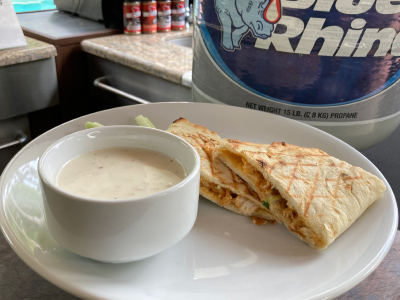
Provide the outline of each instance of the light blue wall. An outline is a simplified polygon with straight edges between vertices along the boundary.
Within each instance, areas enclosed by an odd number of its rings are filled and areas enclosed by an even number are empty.
[[[35,11],[42,10],[55,9],[56,7],[54,4],[53,0],[12,0],[13,5],[16,13],[21,12]]]

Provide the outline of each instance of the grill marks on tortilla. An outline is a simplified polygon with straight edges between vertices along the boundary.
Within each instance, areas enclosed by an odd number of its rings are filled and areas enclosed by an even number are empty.
[[[289,230],[316,249],[325,248],[340,232],[336,223],[337,216],[332,217],[325,212],[325,208],[330,209],[338,216],[343,215],[343,209],[335,207],[335,201],[346,202],[346,196],[343,192],[343,178],[347,179],[346,189],[351,191],[351,179],[359,180],[363,175],[356,175],[357,171],[350,165],[333,158],[321,150],[310,148],[304,148],[284,143],[274,143],[270,145],[253,144],[248,142],[242,142],[235,140],[222,140],[216,151],[224,162],[237,171],[243,170],[240,174],[246,181],[251,181],[261,200],[268,201],[270,210],[274,213],[277,221],[284,223]],[[326,233],[320,233],[320,228],[314,224],[322,224],[328,228],[330,237],[325,238]],[[278,188],[280,198],[268,198]],[[236,158],[227,159],[235,154]],[[237,165],[242,162],[243,166]],[[322,222],[318,221],[322,217]],[[343,171],[344,167],[347,173]],[[317,201],[316,205],[312,204]]]
[[[289,192],[291,188],[292,184],[294,180],[298,180],[308,182],[310,181],[308,180],[296,175],[299,167],[303,167],[305,166],[312,167],[316,167],[317,169],[314,180],[313,179],[314,185],[311,185],[312,189],[308,192],[309,197],[308,198],[309,200],[306,204],[306,216],[310,204],[314,197],[315,188],[315,184],[318,180],[319,169],[320,161],[316,164],[309,164],[301,163],[302,159],[306,158],[307,156],[311,157],[311,156],[315,157],[316,155],[307,155],[303,154],[300,149],[300,153],[296,153],[293,155],[289,155],[296,159],[294,162],[290,163],[280,160],[275,163],[271,164],[261,159],[256,159],[259,165],[269,173],[279,168],[281,169],[288,166],[294,166],[289,176],[282,176],[283,178],[288,179],[289,182],[286,188],[286,191]],[[243,151],[243,154],[248,155],[252,155],[256,154],[261,156],[266,154],[262,152],[252,151]],[[287,146],[286,142],[276,143],[271,144],[270,148],[276,148],[279,144],[283,146]],[[328,154],[322,154],[317,156],[328,157]],[[235,143],[240,145],[240,142],[236,140]],[[266,155],[270,158],[273,157],[269,154]],[[295,197],[298,195],[292,195]]]
[[[275,172],[282,173],[282,168],[292,168],[288,176],[280,175],[281,178],[287,180],[287,185],[284,190],[293,197],[300,198],[300,206],[304,207],[304,216],[307,217],[308,211],[311,203],[315,197],[324,198],[328,198],[329,196],[316,194],[317,183],[319,182],[320,169],[323,160],[330,156],[320,150],[318,154],[311,154],[304,148],[297,147],[288,153],[286,153],[286,149],[291,147],[292,145],[283,142],[281,143],[272,143],[268,149],[274,152],[274,156],[278,155],[287,156],[289,161],[283,160],[278,160],[274,163],[270,164],[262,159],[256,159],[260,166],[269,173]],[[307,199],[304,204],[304,199],[303,194],[296,194],[291,188],[294,181],[301,181],[310,188],[304,193]],[[310,167],[315,168],[315,173],[312,179],[305,178],[300,174],[297,173],[304,167]],[[337,182],[334,194],[332,194],[333,198],[338,198],[337,192],[339,185],[340,174],[336,179],[327,179],[327,181],[335,181]],[[317,162],[309,163],[303,163],[311,159]],[[252,154],[265,155],[260,152],[251,152]],[[243,153],[249,155],[250,151],[243,151]],[[332,167],[337,169],[337,166],[333,163]],[[270,159],[272,154],[267,154]],[[335,199],[332,199],[334,205]]]
[[[201,158],[200,185],[200,194],[211,201],[232,211],[251,217],[262,218],[272,220],[273,216],[262,205],[258,205],[258,195],[235,173],[219,160],[213,158],[213,152],[215,147],[219,146],[221,139],[218,134],[200,125],[194,124],[183,118],[179,118],[170,125],[167,131],[183,138],[195,147]]]
[[[186,139],[198,150],[203,161],[201,179],[210,190],[209,195],[210,200],[231,210],[242,214],[251,216],[254,222],[258,223],[259,217],[284,223],[293,234],[313,247],[319,249],[325,248],[331,243],[355,221],[385,190],[385,184],[377,177],[366,171],[339,160],[318,149],[300,147],[286,143],[258,144],[227,139],[221,140],[218,135],[201,126],[192,124],[186,120],[179,119],[167,130]],[[227,202],[222,204],[215,199],[215,194],[222,190],[216,182],[222,183],[225,178],[231,187],[246,187],[240,191],[248,197],[246,198],[227,189],[216,195]],[[223,164],[225,171],[223,178],[219,178],[218,167],[223,167],[218,164]],[[269,210],[262,205],[264,201],[268,202]],[[229,167],[230,171],[225,170]]]
[[[268,206],[278,222],[283,222],[290,230],[303,238],[308,236],[307,240],[312,240],[312,245],[317,247],[322,243],[317,235],[309,229],[304,218],[299,215],[274,186],[272,182],[267,178],[258,170],[257,166],[262,169],[268,172],[276,172],[281,175],[289,182],[288,191],[290,191],[292,177],[296,178],[299,158],[302,158],[302,153],[296,155],[287,161],[277,160],[273,160],[273,156],[267,152],[270,145],[260,145],[243,142],[240,147],[240,142],[237,141],[225,143],[226,139],[221,146],[217,148],[216,154],[230,167],[240,174],[244,180],[250,182],[262,201],[268,202]],[[271,161],[267,161],[265,157],[268,157]],[[229,150],[233,147],[233,151]],[[289,173],[286,169],[290,169]],[[251,162],[256,164],[255,166]]]

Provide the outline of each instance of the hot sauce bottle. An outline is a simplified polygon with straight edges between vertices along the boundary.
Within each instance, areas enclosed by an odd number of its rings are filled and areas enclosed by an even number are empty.
[[[160,32],[167,32],[171,30],[171,0],[163,0],[161,1],[157,1],[157,31]]]
[[[171,9],[172,15],[172,20],[171,24],[172,30],[183,30],[185,27],[185,14],[186,10],[185,5],[185,0],[172,0],[172,11]]]
[[[137,0],[125,0],[123,4],[123,11],[124,33],[126,34],[140,34],[141,32],[141,1]]]
[[[157,31],[157,1],[155,0],[144,0],[146,1],[142,1],[142,32],[145,33],[156,33]]]

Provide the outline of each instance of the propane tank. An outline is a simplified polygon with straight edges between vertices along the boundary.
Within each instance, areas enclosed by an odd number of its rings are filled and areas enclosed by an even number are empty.
[[[201,102],[222,103],[275,114],[297,120],[319,128],[343,140],[359,150],[364,150],[384,140],[396,129],[400,122],[400,34],[400,4],[389,0],[233,0],[195,0],[193,83],[193,100]]]

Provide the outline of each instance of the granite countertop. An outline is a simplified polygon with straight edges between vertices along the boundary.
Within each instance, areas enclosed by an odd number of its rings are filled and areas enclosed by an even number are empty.
[[[32,38],[26,37],[27,46],[22,47],[3,50],[0,50],[0,67],[5,66],[34,61],[50,58],[56,56],[57,54],[56,48],[52,45],[42,42]]]
[[[81,46],[84,51],[91,54],[138,70],[179,84],[190,85],[191,79],[193,52],[191,48],[168,42],[173,39],[192,36],[193,31],[191,28],[183,31],[173,31],[165,33],[130,35],[120,34],[104,37],[88,39],[81,42]],[[190,83],[187,83],[187,78],[189,78]]]

